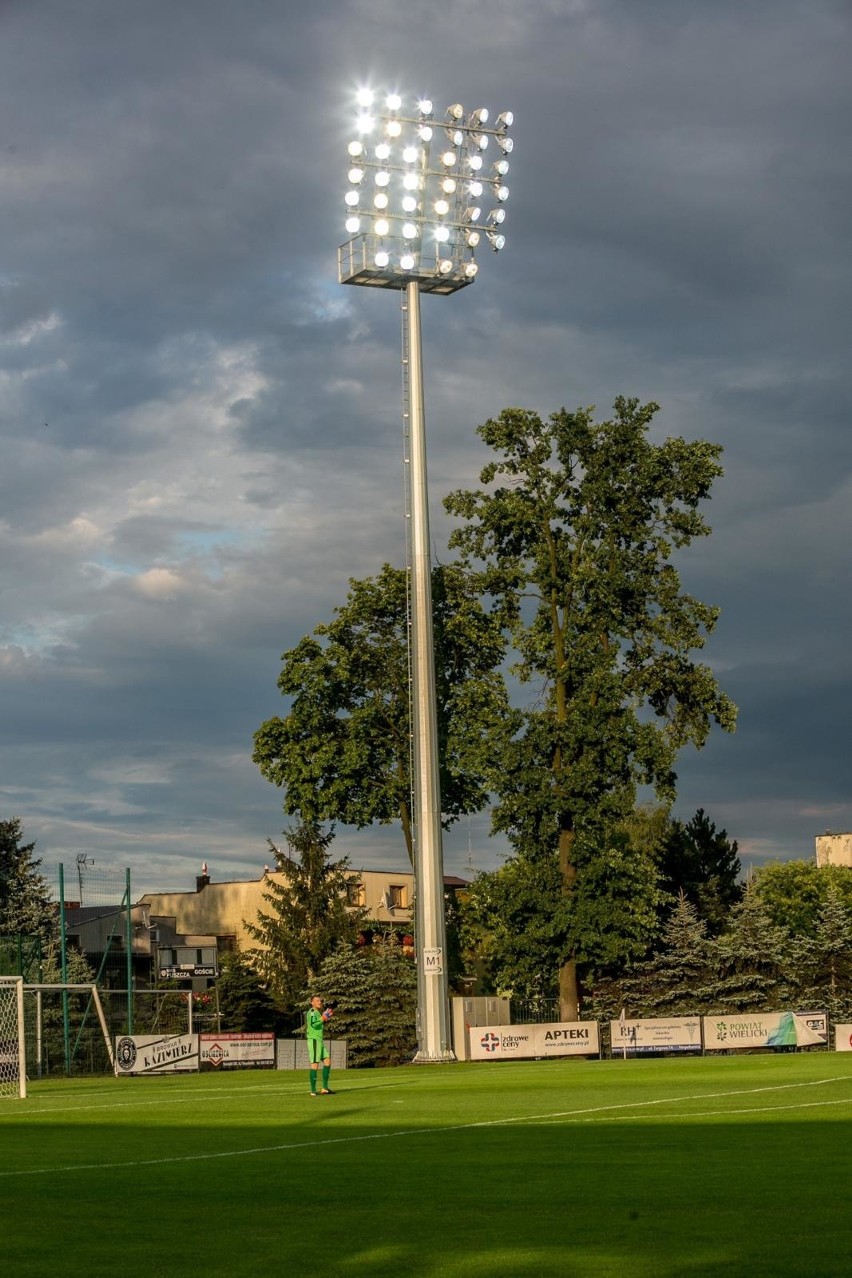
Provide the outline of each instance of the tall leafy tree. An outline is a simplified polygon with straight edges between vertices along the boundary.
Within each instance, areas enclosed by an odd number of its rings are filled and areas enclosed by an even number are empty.
[[[17,818],[0,821],[0,936],[24,935],[38,938],[46,945],[55,930],[56,910],[50,898],[49,884],[40,871],[41,859],[35,857],[35,842],[24,843],[22,822]]]
[[[725,830],[718,831],[702,808],[687,822],[673,821],[659,851],[659,866],[662,890],[675,899],[681,891],[695,907],[699,915],[706,923],[710,934],[717,935],[725,928],[730,909],[741,899],[743,889],[739,879],[741,869],[737,842],[729,839]]]
[[[283,885],[268,879],[268,890],[261,895],[269,908],[258,912],[257,920],[245,920],[246,931],[258,944],[247,954],[270,994],[284,1011],[292,1011],[304,987],[314,981],[324,959],[341,943],[353,944],[364,919],[365,912],[346,908],[346,889],[354,879],[347,857],[332,862],[328,852],[334,832],[325,832],[317,823],[305,822],[285,832],[288,851],[283,852],[270,842],[276,861],[276,868],[284,877]]]
[[[559,901],[559,869],[552,861],[533,868],[520,856],[511,858],[497,870],[478,874],[472,884],[462,910],[462,946],[469,970],[476,971],[485,986],[525,999],[552,998],[558,991],[559,922],[553,904]]]
[[[692,658],[716,624],[718,610],[684,593],[671,556],[710,531],[699,509],[720,472],[718,444],[673,438],[654,445],[647,436],[657,406],[619,397],[611,420],[594,422],[592,410],[556,411],[545,421],[532,411],[508,408],[478,430],[497,458],[482,470],[480,491],[457,491],[445,500],[448,511],[463,521],[450,540],[493,604],[493,614],[518,654],[514,672],[533,694],[506,754],[498,781],[494,825],[507,833],[516,850],[542,862],[556,860],[563,919],[559,941],[561,1014],[572,1019],[579,1010],[578,941],[568,922],[593,864],[580,864],[578,836],[612,826],[634,809],[637,783],[649,784],[665,803],[675,794],[675,757],[688,742],[701,747],[713,721],[732,731],[736,708],[718,688],[712,671]]]
[[[814,938],[819,924],[820,910],[825,905],[830,891],[834,891],[847,909],[852,912],[852,873],[844,866],[819,866],[813,859],[808,861],[797,860],[766,863],[755,870],[752,877],[753,887],[773,921],[786,928],[795,936]]]
[[[284,810],[311,821],[337,821],[357,827],[400,820],[409,857],[413,861],[410,801],[410,743],[407,574],[386,564],[377,577],[351,581],[349,594],[332,621],[320,625],[284,655],[278,688],[291,702],[289,713],[266,720],[255,735],[253,757],[265,777],[284,790]],[[446,822],[486,805],[497,749],[495,741],[510,720],[506,690],[500,668],[504,647],[499,625],[484,611],[472,580],[455,565],[435,568],[432,581],[442,809]]]

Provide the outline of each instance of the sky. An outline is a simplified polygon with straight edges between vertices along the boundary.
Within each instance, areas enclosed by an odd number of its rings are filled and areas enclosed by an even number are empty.
[[[739,707],[739,729],[680,757],[677,814],[687,820],[700,806],[738,842],[744,868],[771,858],[812,858],[816,833],[851,829],[852,439],[850,412],[852,10],[844,0],[524,0],[435,0],[421,7],[387,0],[145,0],[0,0],[0,819],[19,817],[47,867],[85,855],[101,867],[130,868],[134,893],[192,887],[203,860],[214,879],[257,876],[286,823],[281,794],[251,763],[253,731],[287,707],[276,687],[281,655],[344,601],[348,581],[404,561],[399,294],[337,284],[349,141],[358,86],[515,112],[505,250],[484,257],[474,286],[422,302],[432,539],[444,559],[449,528],[440,500],[451,488],[474,487],[488,456],[474,428],[510,404],[542,413],[592,404],[604,418],[619,393],[661,404],[652,432],[721,442],[725,471],[705,512],[715,531],[681,558],[683,588],[723,610],[703,656]],[[461,875],[502,862],[485,812],[462,822],[445,838],[445,871]],[[339,831],[332,849],[368,869],[406,865],[398,830]]]

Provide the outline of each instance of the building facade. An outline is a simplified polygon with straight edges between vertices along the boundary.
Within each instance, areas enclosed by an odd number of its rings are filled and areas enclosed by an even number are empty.
[[[259,879],[212,882],[205,873],[198,877],[195,891],[144,894],[138,904],[147,909],[151,919],[170,919],[177,934],[216,936],[220,951],[251,949],[256,943],[245,927],[246,922],[255,923],[260,912],[268,912],[269,907],[264,897],[272,884],[286,885],[286,876],[276,871],[266,871]],[[372,929],[411,927],[414,881],[412,871],[381,871],[365,870],[351,875],[347,893],[347,903],[354,909],[366,909],[368,922]],[[452,880],[452,886],[462,881]]]
[[[815,838],[817,865],[821,867],[826,866],[841,866],[852,868],[852,833],[826,833]]]

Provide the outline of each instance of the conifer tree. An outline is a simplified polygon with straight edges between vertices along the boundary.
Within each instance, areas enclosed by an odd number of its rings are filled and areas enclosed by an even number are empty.
[[[350,870],[348,857],[332,862],[327,851],[333,839],[333,830],[325,833],[317,822],[305,822],[284,832],[289,851],[283,852],[270,842],[276,861],[276,868],[285,878],[283,885],[268,879],[268,889],[262,895],[269,908],[258,912],[257,920],[245,920],[246,929],[257,943],[248,955],[270,994],[284,1011],[292,1011],[305,987],[314,981],[322,963],[340,942],[352,945],[364,920],[364,912],[347,909],[347,886],[358,879]]]
[[[815,938],[800,938],[796,948],[796,969],[799,985],[798,1000],[803,1009],[827,1010],[833,1021],[846,1021],[852,1014],[852,916],[835,884],[829,883],[825,900],[819,911]]]
[[[49,884],[40,872],[41,860],[34,856],[35,842],[23,843],[22,822],[17,818],[0,821],[0,936],[23,936],[36,937],[46,946],[55,929],[56,909],[50,898]]]
[[[696,1015],[710,1010],[711,947],[708,941],[706,924],[682,890],[678,895],[675,906],[663,929],[659,951],[650,959],[638,965],[634,972],[620,983],[624,1004],[631,1016],[655,1016]]]
[[[256,1032],[273,1030],[281,1017],[270,996],[262,984],[256,971],[243,955],[235,952],[222,957],[217,985],[219,1008],[223,1030],[235,1032]]]
[[[388,936],[355,950],[340,946],[321,966],[315,982],[318,992],[335,1010],[326,1033],[346,1040],[350,1065],[397,1065],[409,1061],[416,1049],[415,1013],[417,997],[416,963]],[[305,1002],[313,987],[304,992]]]
[[[740,903],[732,909],[727,930],[711,946],[711,959],[717,972],[708,989],[713,1013],[735,1013],[749,1011],[770,1011],[785,1009],[794,997],[795,985],[793,973],[793,942],[788,931],[773,922],[757,892],[749,884]]]
[[[658,858],[662,890],[674,898],[682,891],[695,907],[699,916],[705,920],[709,935],[718,935],[725,927],[730,909],[741,899],[743,889],[739,881],[741,868],[736,840],[730,840],[725,830],[718,831],[703,809],[699,809],[689,822],[673,821],[659,849]]]

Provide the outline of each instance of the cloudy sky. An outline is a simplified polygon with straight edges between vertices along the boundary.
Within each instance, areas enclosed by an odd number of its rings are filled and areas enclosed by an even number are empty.
[[[434,0],[422,7],[389,0],[144,0],[0,0],[0,819],[19,815],[48,867],[84,852],[99,865],[130,866],[135,890],[190,886],[203,858],[216,879],[258,873],[284,823],[279,794],[250,761],[253,730],[285,706],[276,689],[281,654],[344,599],[347,581],[403,559],[398,295],[338,286],[336,270],[354,93],[360,84],[516,112],[506,251],[485,258],[474,288],[423,303],[430,480],[435,546],[447,545],[441,495],[474,483],[486,456],[474,427],[510,403],[542,411],[595,403],[603,416],[619,392],[662,403],[656,432],[721,441],[726,471],[707,512],[715,533],[683,559],[684,586],[724,611],[706,654],[740,708],[740,730],[682,758],[679,815],[704,809],[739,842],[743,861],[811,856],[816,832],[852,829],[850,300],[850,66],[852,15],[846,0],[524,0]],[[499,863],[484,814],[460,825],[444,848],[448,872]],[[395,832],[369,831],[336,842],[365,867],[405,864]]]

